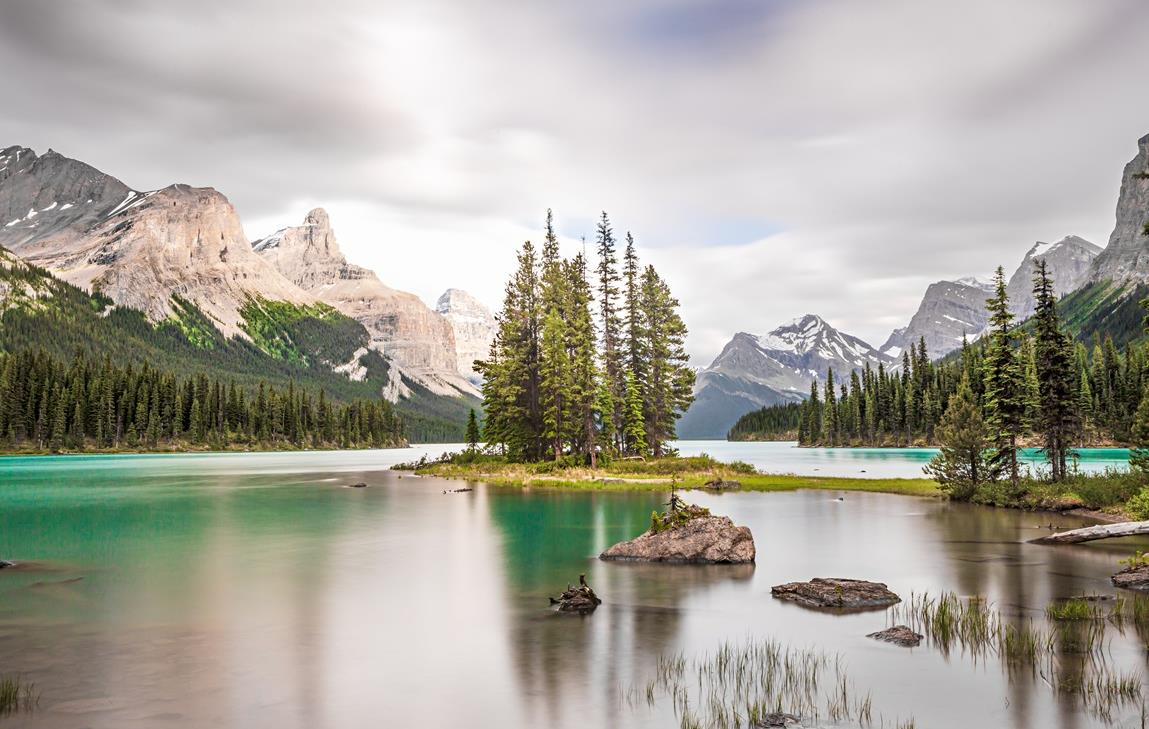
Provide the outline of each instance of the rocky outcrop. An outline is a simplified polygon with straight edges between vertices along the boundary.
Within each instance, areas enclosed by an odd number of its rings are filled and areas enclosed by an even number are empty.
[[[478,392],[472,383],[460,375],[453,329],[447,320],[430,309],[417,296],[385,286],[372,271],[348,262],[339,247],[327,213],[322,208],[310,211],[301,225],[282,229],[251,244],[251,250],[297,286],[363,324],[371,338],[370,346],[393,360],[405,374],[437,394],[478,396]]]
[[[805,607],[855,610],[883,608],[900,602],[900,597],[888,589],[884,583],[873,582],[844,578],[815,578],[807,582],[793,582],[772,587],[771,592],[774,597],[794,602]]]
[[[707,438],[724,437],[741,415],[761,407],[802,400],[809,391],[811,382],[824,380],[828,370],[833,369],[836,377],[848,377],[851,370],[863,368],[867,363],[876,368],[879,364],[892,365],[896,359],[880,352],[861,339],[837,330],[817,315],[807,314],[762,336],[742,332],[735,335],[709,367],[697,374],[694,392],[695,400],[679,422],[677,432],[682,438]]]
[[[1140,591],[1149,591],[1149,564],[1142,563],[1128,566],[1112,576],[1111,580],[1114,586],[1122,588]]]
[[[47,269],[68,282],[107,295],[119,305],[139,309],[155,322],[173,314],[173,296],[196,304],[227,335],[242,335],[240,309],[253,297],[310,305],[317,300],[290,282],[251,251],[236,212],[225,196],[213,189],[174,185],[151,192],[138,192],[93,167],[51,151],[39,158],[28,149],[11,147],[0,154],[0,243],[28,262]]]
[[[494,316],[488,308],[468,293],[460,289],[452,288],[444,292],[438,299],[435,310],[449,322],[454,333],[455,349],[459,372],[474,383],[479,384],[482,378],[474,369],[473,364],[476,360],[487,359],[490,346],[495,336],[497,323]]]
[[[1149,282],[1149,236],[1145,235],[1145,228],[1149,221],[1149,134],[1138,140],[1138,153],[1124,168],[1116,211],[1116,221],[1107,246],[1097,257],[1093,264],[1089,277],[1091,281],[1135,282]]]
[[[1033,278],[1037,261],[1045,260],[1048,275],[1052,278],[1055,297],[1059,298],[1080,287],[1088,281],[1093,262],[1101,251],[1099,247],[1078,236],[1070,235],[1054,243],[1037,242],[1027,252],[1021,263],[1008,281],[1007,290],[1011,309],[1019,321],[1035,314],[1035,303],[1033,293]]]
[[[868,634],[867,637],[894,644],[905,647],[915,647],[921,644],[923,636],[904,625],[897,625],[884,630]]]
[[[681,525],[655,532],[649,531],[634,539],[615,544],[600,555],[601,560],[707,564],[720,563],[753,563],[756,555],[754,540],[749,528],[735,525],[729,517],[703,516],[693,518]]]
[[[938,281],[928,287],[918,308],[907,326],[894,331],[881,348],[882,352],[893,357],[899,357],[912,345],[916,345],[924,338],[928,354],[932,358],[940,357],[960,347],[964,336],[972,341],[984,330],[988,322],[988,313],[984,303],[992,291],[992,285],[971,278],[954,281]]]
[[[557,598],[549,598],[551,604],[560,612],[585,615],[592,612],[603,602],[588,585],[584,575],[579,575],[579,586],[572,586],[568,584],[566,590]]]

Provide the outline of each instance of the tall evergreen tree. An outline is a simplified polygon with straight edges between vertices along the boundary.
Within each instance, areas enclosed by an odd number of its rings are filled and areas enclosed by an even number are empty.
[[[473,451],[477,449],[477,446],[480,439],[480,430],[475,410],[472,408],[469,412],[468,420],[466,428],[466,440],[469,449]]]
[[[995,293],[986,303],[990,316],[990,332],[984,360],[985,405],[990,435],[995,451],[990,460],[991,467],[998,473],[1007,473],[1015,490],[1019,485],[1018,440],[1023,433],[1026,407],[1024,376],[1015,345],[1015,337],[1012,326],[1013,315],[1010,310],[1003,268],[998,266],[994,278]]]
[[[666,442],[675,438],[675,422],[693,401],[694,372],[688,365],[688,357],[685,350],[686,327],[678,312],[679,303],[652,266],[647,266],[642,277],[642,308],[646,339],[645,350],[647,358],[648,376],[645,413],[647,445],[656,457],[664,455]]]
[[[602,366],[606,381],[603,396],[603,406],[610,416],[605,422],[604,436],[609,444],[616,449],[620,447],[622,440],[623,407],[625,399],[625,380],[623,364],[623,342],[622,321],[619,314],[620,278],[617,268],[616,244],[608,215],[603,211],[596,232],[598,298],[602,347]]]
[[[1072,341],[1063,331],[1057,311],[1052,279],[1048,275],[1045,259],[1038,259],[1034,276],[1034,292],[1036,307],[1034,318],[1034,354],[1038,384],[1039,415],[1038,424],[1043,439],[1045,454],[1051,465],[1051,474],[1054,481],[1063,480],[1067,475],[1067,458],[1073,442],[1080,430],[1080,419],[1078,411],[1077,375]]]

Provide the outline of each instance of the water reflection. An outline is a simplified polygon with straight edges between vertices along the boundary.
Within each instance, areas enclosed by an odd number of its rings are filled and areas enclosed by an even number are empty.
[[[688,498],[751,527],[759,549],[757,566],[673,566],[599,562],[595,556],[610,544],[643,531],[665,494],[517,491],[478,487],[472,492],[443,494],[458,483],[406,478],[372,468],[328,470],[326,456],[292,473],[270,472],[264,460],[243,474],[232,463],[195,474],[180,460],[157,470],[120,464],[88,470],[29,469],[0,482],[0,556],[38,561],[43,568],[0,571],[0,669],[24,673],[43,692],[40,711],[4,720],[10,727],[342,727],[346,726],[675,727],[671,707],[629,706],[622,695],[651,677],[659,654],[712,651],[721,641],[760,637],[841,653],[857,690],[871,692],[877,718],[916,718],[918,726],[1095,727],[1104,723],[1074,696],[1052,692],[1050,682],[1084,676],[1090,661],[1067,641],[1058,645],[1057,674],[1006,673],[995,660],[976,663],[960,651],[898,648],[864,637],[887,624],[882,612],[839,616],[806,611],[770,598],[771,585],[818,576],[880,580],[900,594],[947,591],[988,597],[1013,624],[1040,618],[1049,600],[1112,591],[1107,578],[1134,547],[1149,548],[1149,540],[1058,548],[1027,544],[1049,521],[1076,527],[1080,520],[877,494],[819,492],[690,494]],[[545,600],[582,573],[605,601],[591,617],[557,615]],[[1131,625],[1108,633],[1107,652],[1123,671],[1146,669],[1145,636]],[[368,489],[342,489],[351,480],[369,482]]]

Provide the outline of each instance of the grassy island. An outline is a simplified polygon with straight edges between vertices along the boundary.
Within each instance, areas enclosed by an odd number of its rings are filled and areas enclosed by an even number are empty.
[[[593,468],[563,460],[532,463],[511,462],[500,456],[468,451],[449,455],[437,461],[424,461],[397,465],[395,470],[407,470],[422,475],[482,482],[498,486],[600,490],[668,490],[672,488],[703,488],[712,481],[738,481],[743,491],[791,491],[801,489],[821,489],[881,492],[920,496],[940,496],[941,492],[935,482],[928,479],[874,479],[796,476],[791,474],[763,474],[749,464],[737,462],[722,463],[707,455],[687,457],[670,456],[657,459],[615,459]]]

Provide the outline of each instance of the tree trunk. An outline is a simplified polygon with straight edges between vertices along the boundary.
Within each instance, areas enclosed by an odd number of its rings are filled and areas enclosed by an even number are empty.
[[[1037,544],[1074,544],[1109,538],[1149,534],[1149,521],[1136,521],[1111,524],[1104,524],[1065,531],[1031,540],[1030,543]]]

